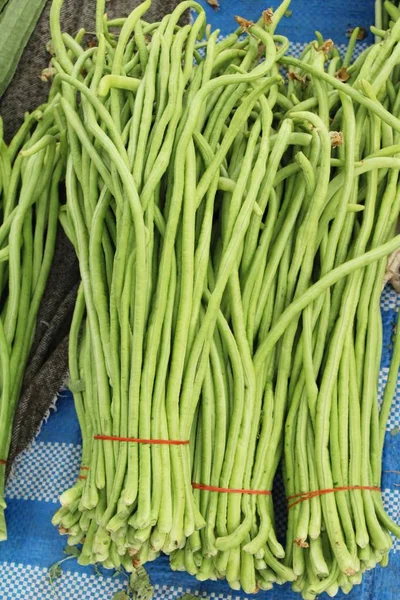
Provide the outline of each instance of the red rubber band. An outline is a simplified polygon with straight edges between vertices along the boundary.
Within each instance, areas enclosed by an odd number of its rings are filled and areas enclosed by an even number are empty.
[[[101,435],[95,435],[94,439],[98,440],[109,441],[127,442],[136,443],[150,444],[173,445],[188,445],[189,441],[174,440],[156,439],[145,439],[137,438],[121,437]]]
[[[242,489],[224,488],[212,486],[204,485],[197,483],[192,483],[192,488],[196,489],[215,492],[226,493],[251,494],[249,495],[271,495],[273,491],[267,490],[252,490]]]
[[[90,467],[84,465],[80,467],[80,471],[88,471]],[[85,480],[87,479],[86,475],[79,475],[78,480]]]
[[[2,459],[1,461],[0,459],[0,465],[7,465],[7,461]]]
[[[287,497],[287,500],[296,500],[296,501],[288,505],[288,510],[300,503],[307,500],[330,493],[334,493],[342,491],[351,491],[355,490],[368,491],[376,491],[381,492],[381,488],[374,486],[362,486],[356,485],[354,486],[345,486],[320,490],[311,491],[311,492],[298,493],[291,496]]]

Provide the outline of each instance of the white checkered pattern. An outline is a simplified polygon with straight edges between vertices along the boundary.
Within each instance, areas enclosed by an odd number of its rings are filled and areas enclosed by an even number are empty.
[[[400,427],[400,379],[398,379],[397,382],[395,393],[388,421],[386,427],[386,431],[391,431]],[[380,374],[378,385],[378,397],[379,405],[381,405],[383,398],[384,391],[386,384],[388,376],[389,368],[385,368],[381,369]]]
[[[44,600],[95,600],[102,598],[111,600],[115,593],[124,589],[125,579],[119,577],[113,578],[106,576],[89,575],[85,573],[71,573],[65,564],[62,576],[54,582],[54,591],[49,583],[48,570],[21,564],[2,562],[0,566],[0,578],[2,589],[11,590],[6,594],[0,595],[0,600],[37,600],[37,598]],[[159,586],[155,585],[154,600],[174,600],[186,593],[191,593],[202,598],[210,597],[219,600],[239,600],[240,596],[229,594],[204,593],[181,587]],[[18,588],[18,597],[13,592],[14,588]]]
[[[85,600],[91,600],[101,598],[111,598],[115,593],[123,588],[123,578],[113,578],[69,572],[65,563],[63,570],[63,575],[54,582],[54,592],[48,578],[48,570],[26,565],[5,562],[0,564],[0,578],[2,589],[10,591],[0,596],[0,600],[13,600],[17,598],[13,592],[14,588],[18,589],[18,599],[35,600],[39,598],[43,600]]]
[[[75,483],[81,456],[81,447],[72,444],[53,442],[34,442],[31,446],[16,463],[13,474],[7,487],[6,494],[9,499],[15,498],[26,500],[34,500],[57,503],[61,494]]]
[[[397,294],[395,290],[393,289],[391,285],[386,285],[382,293],[381,298],[381,309],[385,311],[394,310],[398,311],[400,308],[400,294]]]
[[[387,380],[388,374],[389,369],[386,367],[382,369],[381,368],[378,384],[378,400],[379,406],[381,406],[384,392]]]
[[[155,591],[154,600],[174,600],[178,598],[181,598],[184,594],[188,593],[200,598],[214,598],[218,600],[243,600],[243,596],[228,594],[217,593],[213,592],[209,593],[205,592],[200,592],[197,590],[192,590],[186,587],[170,587],[165,585],[161,586],[155,585]]]
[[[386,489],[382,491],[382,496],[385,508],[388,514],[392,519],[396,523],[400,523],[400,489]],[[393,540],[393,552],[400,552],[400,540],[392,536]]]

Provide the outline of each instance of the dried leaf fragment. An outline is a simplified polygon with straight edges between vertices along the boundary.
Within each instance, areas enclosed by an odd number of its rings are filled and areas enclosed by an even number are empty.
[[[262,43],[259,43],[258,48],[258,57],[260,57],[264,55],[266,50],[266,46]]]
[[[336,148],[342,145],[343,143],[343,134],[342,132],[332,131],[331,133],[330,131],[331,144],[332,148]]]
[[[40,77],[41,81],[46,82],[48,82],[52,80],[56,74],[57,73],[55,68],[51,67],[47,67],[41,72]]]
[[[328,55],[331,50],[333,49],[334,45],[334,43],[332,39],[327,39],[322,45],[317,47],[317,50],[324,53],[324,54]]]
[[[218,0],[207,0],[207,2],[213,9],[218,10],[220,9],[220,5]]]
[[[46,44],[46,51],[52,56],[54,56],[54,50],[53,45],[51,40],[49,40]]]
[[[60,526],[58,530],[60,535],[69,535],[69,530],[61,526]]]
[[[360,41],[364,40],[367,37],[368,33],[365,27],[358,27],[359,31],[357,36],[357,40]],[[356,28],[349,28],[346,33],[346,35],[347,37],[351,37],[352,34]]]
[[[297,73],[294,71],[290,71],[288,74],[289,79],[296,81],[304,85],[307,83],[306,77],[302,77]]]
[[[346,82],[350,79],[350,75],[347,68],[345,67],[340,68],[335,74],[335,78],[342,82]]]
[[[400,251],[396,250],[388,257],[386,270],[385,272],[382,290],[389,281],[394,289],[400,294]]]
[[[243,30],[244,32],[248,30],[250,27],[254,25],[254,22],[239,16],[235,16],[235,19],[236,21]]]
[[[272,23],[273,13],[274,15],[273,9],[271,8],[268,9],[263,11],[262,15],[264,24],[268,25]]]
[[[294,540],[294,544],[301,548],[309,548],[309,544],[306,541],[299,538],[298,538]]]

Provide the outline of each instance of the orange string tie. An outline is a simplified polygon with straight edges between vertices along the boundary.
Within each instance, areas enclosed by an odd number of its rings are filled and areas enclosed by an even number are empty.
[[[7,465],[7,461],[2,459],[0,461],[0,465]]]
[[[151,439],[134,438],[126,437],[122,437],[103,435],[95,435],[94,440],[112,441],[134,443],[150,444],[169,445],[189,445],[189,440],[186,441],[180,440]]]
[[[255,490],[241,489],[225,488],[213,486],[205,485],[197,483],[192,483],[192,488],[207,491],[225,493],[247,494],[252,495],[271,495],[273,491],[267,490]]]
[[[298,493],[287,497],[287,501],[296,500],[288,505],[288,510],[300,503],[304,501],[309,500],[315,497],[337,492],[358,490],[363,491],[374,491],[381,492],[381,488],[376,486],[364,486],[356,485],[354,486],[343,486],[334,488],[330,488],[326,489],[307,492]]]

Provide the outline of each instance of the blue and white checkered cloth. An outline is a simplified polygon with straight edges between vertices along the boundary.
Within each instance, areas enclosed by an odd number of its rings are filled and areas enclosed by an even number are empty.
[[[73,559],[65,563],[62,577],[56,580],[54,590],[48,582],[48,568],[62,558],[65,541],[50,521],[57,507],[60,494],[75,482],[80,462],[80,433],[70,392],[62,392],[57,403],[57,411],[53,412],[32,446],[18,461],[12,478],[7,489],[9,540],[0,545],[0,600],[109,600],[124,586],[123,578],[112,578],[110,572],[100,576],[91,568],[80,568]],[[374,21],[374,0],[292,0],[292,16],[285,18],[280,30],[292,40],[292,54],[298,54],[309,40],[313,39],[315,30],[319,30],[325,38],[331,37],[339,47],[346,42],[346,33],[349,28],[357,26],[369,27]],[[167,559],[163,557],[147,566],[158,600],[173,600],[186,592],[223,600],[246,597],[243,593],[232,592],[225,582],[200,582],[185,573],[170,571]],[[387,511],[395,521],[400,522],[400,476],[386,471],[400,471],[400,436],[390,434],[400,425],[400,379],[388,425],[384,457],[383,495]],[[347,596],[351,600],[392,600],[400,598],[400,542],[395,541],[389,566],[385,569],[379,567],[365,575],[362,586],[356,588]],[[270,3],[263,0],[220,0],[221,9],[218,13],[201,0],[206,7],[209,21],[223,36],[236,27],[233,18],[235,14],[255,20]],[[388,372],[392,348],[392,338],[400,306],[400,297],[388,286],[383,293],[381,305],[384,328],[384,338],[379,390],[382,394]],[[291,591],[290,586],[276,587],[267,595],[272,600],[294,600],[300,597]],[[359,51],[372,40],[371,36],[357,47]]]

